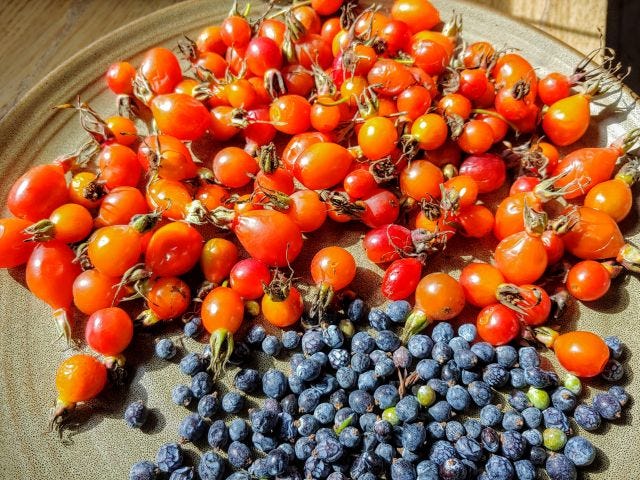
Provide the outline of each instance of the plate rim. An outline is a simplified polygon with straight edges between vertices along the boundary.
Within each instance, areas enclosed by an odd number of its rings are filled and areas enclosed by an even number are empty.
[[[0,120],[0,149],[5,146],[5,133],[16,119],[21,117],[22,111],[35,101],[43,92],[48,85],[55,84],[64,77],[64,73],[74,64],[85,58],[90,58],[95,53],[104,48],[105,44],[111,43],[127,31],[133,29],[138,25],[159,21],[162,17],[175,10],[189,9],[200,3],[205,3],[205,0],[187,0],[163,8],[138,18],[98,38],[74,54],[43,77],[20,97],[18,101],[12,106]],[[492,14],[517,23],[522,27],[544,36],[549,40],[579,56],[583,57],[585,54],[551,34],[510,14],[500,11],[494,7],[475,3],[468,0],[456,0],[472,8],[484,9]],[[630,87],[623,83],[622,88],[636,103],[640,105],[640,95],[636,94]]]

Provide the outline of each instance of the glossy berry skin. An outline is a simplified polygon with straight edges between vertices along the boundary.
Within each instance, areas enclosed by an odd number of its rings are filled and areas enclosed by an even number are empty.
[[[365,236],[363,240],[363,247],[369,260],[375,263],[385,263],[400,259],[402,251],[411,251],[412,247],[410,230],[403,226],[394,224],[390,224],[372,229]]]
[[[213,160],[212,168],[215,176],[219,183],[226,187],[237,188],[247,185],[251,182],[251,177],[256,175],[259,170],[258,164],[253,157],[243,150],[237,147],[225,147],[216,154]]]
[[[53,238],[64,243],[74,243],[79,242],[87,237],[93,228],[93,219],[90,212],[83,206],[73,203],[69,203],[56,208],[50,215],[49,220],[53,228]]]
[[[579,377],[592,377],[601,373],[609,359],[610,353],[606,343],[597,335],[593,333],[585,331],[572,331],[559,336],[554,341],[553,348],[560,364],[571,373]]]
[[[571,85],[569,78],[565,75],[553,72],[539,80],[538,85],[538,96],[545,105],[551,105],[560,100],[569,96]]]
[[[244,298],[250,300],[259,298],[264,294],[263,285],[268,285],[271,280],[271,273],[265,264],[252,258],[242,260],[234,264],[229,273],[230,283],[230,287],[237,292]]]
[[[365,156],[372,160],[377,160],[386,156],[392,153],[396,147],[396,143],[398,139],[397,129],[392,121],[385,117],[373,117],[366,120],[358,132],[358,142]]]
[[[227,287],[217,287],[210,292],[205,298],[203,303],[201,312],[203,325],[208,332],[212,333],[219,329],[225,329],[234,334],[239,328],[242,323],[244,315],[244,305],[240,296],[234,291]]]
[[[273,39],[266,37],[255,37],[249,43],[245,55],[248,69],[256,76],[263,77],[266,71],[272,68],[279,69],[282,64],[282,52],[278,45]]]
[[[179,276],[189,271],[199,260],[203,242],[201,234],[189,224],[181,222],[172,222],[161,227],[154,232],[149,241],[145,254],[146,266],[155,274],[161,276]]]
[[[315,143],[307,147],[298,158],[294,166],[293,172],[297,179],[306,187],[313,190],[319,190],[329,188],[343,181],[349,170],[353,161],[353,156],[347,149],[335,143],[326,142],[324,143]]]
[[[34,222],[48,217],[58,207],[68,202],[69,195],[63,169],[59,166],[50,164],[35,166],[30,169],[20,177],[16,181],[12,186],[7,198],[7,207],[14,216]]]
[[[123,225],[128,223],[134,215],[148,213],[149,208],[143,195],[137,188],[133,187],[124,186],[115,188],[108,193],[102,200],[100,204],[100,209],[94,223],[98,227],[113,225]]]
[[[541,277],[547,267],[548,259],[545,247],[541,240],[537,237],[532,236],[525,232],[519,232],[511,235],[503,239],[496,248],[494,255],[496,265],[507,281],[520,285],[527,284],[532,284]]]
[[[589,125],[590,116],[589,97],[583,94],[577,94],[559,100],[551,105],[543,117],[542,122],[542,127],[545,133],[554,145],[561,146],[567,146],[579,140],[585,133]]]
[[[579,220],[569,232],[562,236],[562,239],[567,251],[578,258],[586,260],[598,260],[615,258],[625,242],[622,234],[616,222],[606,213],[586,207],[578,207]]]
[[[55,240],[37,245],[30,257],[26,266],[25,277],[27,286],[34,295],[44,301],[55,310],[62,309],[67,310],[73,302],[73,283],[81,271],[80,266],[74,261],[75,255],[68,246]]]
[[[576,264],[569,270],[566,281],[566,285],[567,289],[572,296],[582,301],[593,301],[599,299],[607,293],[610,287],[611,280],[611,276],[609,272],[601,263],[591,260],[585,260]]]
[[[32,225],[30,221],[23,219],[13,217],[0,219],[0,268],[12,268],[22,265],[27,262],[35,246],[35,242],[27,242],[29,235],[22,231]]]
[[[426,160],[416,160],[403,169],[400,175],[400,188],[402,193],[416,200],[436,198],[440,198],[440,186],[444,181],[444,177],[441,170],[432,163]]]
[[[141,73],[149,83],[152,90],[155,94],[167,94],[172,92],[174,88],[182,79],[182,72],[177,58],[169,49],[158,47],[147,51],[142,61],[140,68]]]
[[[286,214],[273,210],[254,210],[236,216],[232,225],[232,229],[245,250],[253,257],[270,266],[283,267],[294,261],[302,250],[303,242],[301,231],[298,227]],[[256,242],[255,238],[262,238],[262,242]]]
[[[416,291],[416,308],[424,312],[428,318],[438,321],[451,319],[457,316],[463,310],[465,303],[464,293],[461,286],[455,279],[444,273],[436,272],[423,277],[418,284]]]
[[[159,320],[168,320],[182,315],[188,308],[191,298],[189,287],[184,281],[176,277],[161,277],[149,281],[147,284],[146,298],[149,309],[155,316]]]
[[[106,79],[107,85],[112,92],[116,94],[131,95],[133,92],[133,83],[136,73],[135,68],[128,62],[117,62],[109,66],[106,73]]]
[[[493,345],[503,345],[508,343],[519,335],[520,331],[520,324],[517,313],[510,309],[500,304],[496,304],[485,307],[478,315],[477,322],[478,335],[485,341]]]
[[[115,143],[103,145],[103,147],[97,159],[101,173],[100,177],[104,182],[105,186],[109,189],[126,186],[134,187],[138,184],[142,170],[135,153],[131,148]]]
[[[506,180],[506,168],[503,160],[496,155],[489,153],[473,155],[466,158],[460,166],[459,173],[462,175],[468,175],[474,179],[477,183],[479,193],[485,193],[492,192],[500,188]]]
[[[112,307],[100,310],[92,314],[87,321],[85,329],[85,338],[89,346],[96,352],[106,356],[114,356],[118,355],[127,348],[133,337],[133,323],[128,313],[117,307]]]
[[[275,123],[274,125],[277,130],[290,135],[295,135],[308,131],[310,124],[310,113],[311,107],[308,101],[304,97],[297,95],[283,95],[274,100],[269,109],[270,120]]]
[[[394,261],[387,269],[383,277],[381,286],[382,294],[387,298],[391,300],[401,300],[407,298],[415,291],[420,279],[422,268],[422,264],[418,259],[412,258],[402,258]]]
[[[496,302],[496,291],[498,286],[504,282],[504,277],[496,267],[486,263],[472,263],[464,267],[460,275],[459,282],[464,291],[466,300],[472,305],[478,307],[486,307]]]
[[[58,368],[56,375],[56,388],[58,392],[58,399],[63,403],[67,405],[73,404],[90,400],[94,398],[102,391],[106,384],[107,380],[107,369],[103,364],[93,357],[85,354],[77,354],[63,361]]]
[[[140,233],[133,228],[127,225],[114,225],[100,228],[93,233],[89,241],[87,252],[89,259],[94,267],[103,274],[112,277],[120,277],[130,268],[138,262],[142,247],[142,242]]]
[[[584,201],[584,205],[591,208],[602,211],[608,214],[617,222],[621,221],[630,213],[633,203],[633,198],[632,191],[627,183],[616,178],[601,182],[590,189]]]
[[[311,275],[316,285],[326,285],[335,290],[339,290],[345,287],[351,283],[355,276],[356,270],[356,266],[354,258],[348,251],[343,248],[335,246],[331,246],[320,250],[314,257],[311,262]]]
[[[211,122],[211,117],[209,112],[205,106],[198,100],[189,95],[177,93],[171,93],[154,97],[151,102],[151,110],[158,127],[163,133],[184,141],[192,141],[198,139],[209,129]]]

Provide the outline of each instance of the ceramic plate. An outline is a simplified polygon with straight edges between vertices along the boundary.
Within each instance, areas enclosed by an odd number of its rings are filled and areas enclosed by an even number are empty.
[[[131,363],[138,365],[129,388],[124,391],[109,391],[89,408],[80,409],[76,418],[82,423],[68,446],[63,446],[55,435],[45,434],[47,416],[54,399],[53,381],[55,369],[65,354],[61,345],[52,343],[55,333],[48,307],[31,296],[25,288],[23,270],[0,271],[0,451],[2,478],[21,479],[124,479],[133,461],[153,459],[159,444],[177,439],[177,426],[186,411],[170,403],[170,391],[173,386],[186,381],[175,366],[154,360],[152,353],[154,334],[140,333],[127,354]],[[100,112],[113,113],[115,108],[113,97],[107,92],[102,76],[108,65],[117,59],[131,59],[135,65],[142,51],[156,45],[174,46],[183,33],[194,35],[201,27],[220,22],[229,9],[230,1],[197,0],[184,2],[152,14],[120,29],[92,44],[47,76],[22,99],[0,123],[0,198],[4,202],[12,182],[31,165],[47,162],[78,147],[83,142],[77,118],[69,112],[53,112],[51,106],[72,101],[78,94]],[[452,1],[435,1],[445,19],[455,11],[463,15],[466,40],[487,39],[498,47],[507,46],[519,49],[543,73],[549,70],[571,72],[581,56],[569,47],[539,31],[493,11],[472,4]],[[640,335],[635,331],[640,317],[640,284],[637,278],[626,278],[616,284],[602,301],[572,310],[569,327],[596,331],[602,335],[618,334],[634,353],[640,351]],[[600,458],[588,471],[588,478],[640,479],[637,454],[640,435],[633,424],[639,413],[636,402],[621,421],[589,436],[602,451]],[[585,145],[604,145],[640,123],[640,112],[631,93],[625,90],[619,96],[618,106],[596,106],[594,112],[599,114],[585,138]],[[144,399],[153,410],[152,419],[143,432],[127,428],[122,419],[123,407],[135,399]],[[306,251],[311,252],[320,244],[337,241],[357,252],[356,245],[360,231],[338,228],[317,233]],[[478,251],[471,255],[462,240],[430,267],[454,271],[461,266],[460,255],[466,260],[484,254]],[[371,296],[377,288],[381,270],[372,270],[362,259],[355,288]],[[629,352],[626,356],[627,382],[630,392],[638,393],[638,381],[634,379],[635,357]],[[638,204],[623,225],[626,236],[638,238]],[[590,394],[605,385],[594,385],[587,389]]]

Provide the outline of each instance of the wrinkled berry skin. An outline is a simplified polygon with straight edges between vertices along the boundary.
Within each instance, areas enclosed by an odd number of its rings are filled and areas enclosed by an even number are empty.
[[[531,347],[523,347],[519,349],[518,354],[520,368],[525,369],[532,368],[540,366],[540,358],[535,348]]]
[[[515,478],[515,471],[511,462],[504,457],[497,455],[491,455],[488,460],[485,466],[485,469],[490,478],[505,480],[511,480]]]
[[[349,305],[347,309],[347,315],[350,321],[352,321],[355,325],[361,322],[365,315],[365,305],[363,299],[354,299]]]
[[[623,387],[618,385],[610,387],[608,393],[616,398],[622,407],[623,407],[628,403],[629,399],[629,395]]]
[[[524,454],[527,447],[527,443],[523,436],[518,431],[506,431],[500,436],[502,454],[507,458],[511,460],[517,460],[523,457]]]
[[[458,453],[462,458],[476,462],[481,460],[483,455],[482,446],[476,441],[466,436],[463,436],[458,439],[455,444],[455,448]]]
[[[184,335],[190,338],[195,338],[199,337],[203,330],[202,325],[202,321],[200,317],[194,317],[184,325],[183,329]]]
[[[179,427],[179,435],[184,441],[195,442],[199,441],[205,434],[207,430],[207,424],[196,414],[191,414],[184,418]]]
[[[160,471],[169,473],[182,466],[183,456],[181,447],[175,443],[168,443],[161,446],[156,455],[156,463]]]
[[[281,340],[284,348],[288,350],[295,350],[300,343],[301,334],[293,330],[283,332]]]
[[[225,468],[225,463],[223,459],[214,452],[209,451],[202,455],[198,468],[198,472],[201,480],[219,480],[223,475]]]
[[[570,437],[564,448],[564,455],[578,467],[584,467],[592,464],[596,457],[597,451],[591,442],[585,438],[580,436]]]
[[[186,467],[181,467],[173,471],[169,477],[169,480],[193,480],[195,477],[195,471],[193,467],[189,467],[185,466]],[[240,479],[230,479],[233,480],[242,480]]]
[[[482,381],[474,381],[468,385],[467,389],[472,399],[478,407],[483,407],[491,402],[493,396],[493,392],[490,386],[486,383]]]
[[[262,384],[263,392],[266,396],[277,399],[281,399],[287,393],[287,380],[284,374],[278,370],[270,369],[262,376]]]
[[[567,416],[561,411],[554,407],[549,407],[542,412],[543,416],[543,421],[546,428],[557,428],[568,434],[573,433]]]
[[[155,346],[155,355],[162,359],[167,360],[172,358],[176,355],[177,351],[176,347],[174,343],[171,339],[165,338],[158,341]]]
[[[225,413],[237,413],[241,411],[244,406],[244,397],[236,392],[228,392],[223,396],[221,404],[222,404],[222,408]]]
[[[615,382],[619,381],[623,378],[625,373],[623,365],[619,361],[614,359],[610,359],[605,366],[601,374],[602,378],[609,382]]]
[[[411,310],[411,306],[409,302],[405,300],[399,300],[390,303],[386,308],[385,312],[390,319],[395,323],[400,324],[404,323]]]
[[[593,408],[599,413],[601,417],[607,420],[617,420],[621,415],[621,406],[616,397],[608,393],[600,393],[595,396],[593,400]]]
[[[447,459],[439,468],[440,477],[444,480],[464,480],[467,476],[467,469],[465,465],[458,459],[456,457]]]
[[[206,371],[207,365],[202,355],[195,353],[190,353],[185,355],[180,362],[180,369],[183,374],[191,376],[194,376],[196,373]]]
[[[263,326],[255,323],[247,333],[245,340],[248,343],[253,346],[261,344],[266,337],[266,332]]]
[[[495,453],[499,450],[500,444],[499,436],[498,432],[491,427],[486,427],[482,430],[480,438],[481,442],[484,449],[491,453]]]
[[[129,476],[129,480],[155,480],[157,477],[157,467],[152,463],[148,461],[141,461],[133,464],[130,470]]]
[[[483,426],[494,427],[502,423],[503,413],[497,406],[492,404],[488,404],[483,407],[480,411],[480,422]]]
[[[131,428],[141,428],[147,420],[148,416],[148,410],[142,401],[135,401],[130,404],[126,409],[124,413],[124,418],[127,425]]]
[[[192,377],[191,390],[195,398],[199,399],[213,391],[214,384],[212,379],[207,372],[199,372]]]
[[[271,356],[278,356],[282,348],[282,344],[280,340],[276,337],[272,335],[267,335],[261,344],[262,350],[266,355]]]
[[[498,388],[502,387],[508,383],[509,379],[509,373],[507,369],[503,366],[499,364],[496,363],[487,365],[483,373],[483,381],[493,388]]]
[[[537,476],[536,468],[530,460],[524,459],[514,462],[514,466],[516,474],[516,478],[519,480],[536,480]]]
[[[246,440],[249,436],[251,432],[249,427],[246,421],[242,419],[235,419],[230,423],[228,428],[231,441],[242,441]]]
[[[495,350],[493,346],[486,342],[478,342],[471,346],[471,349],[484,364],[490,364],[494,360],[495,356]]]
[[[407,347],[412,356],[419,359],[423,359],[428,358],[430,354],[434,343],[431,338],[425,335],[419,335],[415,335],[410,338],[407,344]]]
[[[521,414],[527,426],[532,429],[538,428],[542,422],[542,412],[537,408],[533,407],[529,407],[521,412]]]
[[[622,355],[624,351],[624,345],[621,341],[619,337],[615,336],[608,336],[604,340],[608,347],[610,351],[611,355],[614,359],[619,359]]]
[[[585,430],[590,431],[596,430],[600,427],[601,423],[601,417],[599,413],[591,406],[583,404],[579,404],[576,408],[574,412],[574,418],[576,422],[579,426]]]
[[[204,396],[199,400],[197,410],[199,415],[203,418],[209,420],[216,415],[220,408],[220,401],[219,403],[217,392],[216,393],[210,394]]]
[[[193,401],[194,397],[193,393],[190,388],[184,385],[177,385],[172,391],[172,401],[177,405],[183,406],[187,406]]]
[[[571,412],[575,409],[577,402],[577,398],[572,392],[567,389],[563,387],[560,387],[555,390],[551,396],[551,401],[554,407],[563,412],[567,413]]]
[[[251,393],[256,391],[259,387],[261,382],[261,378],[259,373],[256,369],[247,368],[246,369],[242,369],[237,372],[234,378],[234,384],[236,388],[243,392],[247,393]]]
[[[540,446],[534,446],[530,448],[529,458],[533,464],[539,467],[543,466],[545,464],[547,457],[547,450]]]
[[[208,431],[207,438],[208,443],[212,448],[217,449],[224,449],[227,445],[229,441],[229,436],[228,429],[224,421],[220,420],[215,420],[210,426]]]
[[[371,309],[368,315],[368,319],[370,326],[376,330],[381,331],[390,329],[393,325],[391,318],[385,313],[381,310],[377,309]]]
[[[227,451],[229,462],[233,467],[238,468],[245,468],[249,466],[252,462],[252,455],[250,450],[248,446],[243,443],[237,441],[233,441],[229,446]]]
[[[550,479],[551,480],[577,480],[577,471],[575,465],[565,455],[551,452],[548,457],[545,464],[545,468]]]

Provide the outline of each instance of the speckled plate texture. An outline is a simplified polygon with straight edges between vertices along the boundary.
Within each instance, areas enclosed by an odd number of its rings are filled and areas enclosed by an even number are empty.
[[[136,367],[128,389],[107,391],[99,400],[79,410],[76,417],[81,424],[64,447],[55,435],[45,433],[47,416],[55,398],[53,384],[56,367],[70,352],[54,341],[55,332],[49,308],[30,294],[25,287],[23,269],[0,272],[0,478],[23,479],[109,480],[126,478],[131,463],[143,459],[153,459],[159,444],[176,440],[178,424],[187,411],[170,402],[170,388],[185,381],[175,363],[167,363],[153,358],[153,340],[158,333],[180,338],[178,328],[138,333],[126,356]],[[107,92],[102,76],[108,65],[119,58],[138,62],[141,51],[160,44],[173,48],[182,34],[195,35],[199,28],[219,22],[229,10],[230,1],[197,0],[185,2],[155,13],[118,30],[92,44],[48,75],[0,122],[0,198],[3,202],[13,181],[31,165],[45,163],[80,146],[83,137],[76,117],[69,112],[53,112],[51,106],[71,101],[79,95],[101,113],[114,113],[114,98]],[[445,19],[455,11],[463,15],[466,40],[487,39],[499,48],[509,46],[520,50],[542,74],[548,71],[570,72],[581,57],[576,51],[539,31],[493,11],[459,1],[435,1]],[[627,345],[625,382],[631,393],[638,395],[638,380],[633,377],[640,340],[637,330],[640,318],[640,284],[636,276],[615,281],[609,294],[597,303],[570,308],[566,328],[591,330],[603,335],[619,335]],[[621,420],[594,434],[586,434],[601,451],[599,459],[586,473],[586,479],[639,479],[638,454],[640,434],[634,421],[640,412],[635,402]],[[304,280],[304,266],[321,245],[340,243],[357,255],[359,268],[354,288],[374,304],[382,302],[376,295],[382,271],[366,262],[358,244],[361,229],[335,225],[311,235],[302,258],[295,263]],[[603,105],[594,105],[595,118],[582,144],[603,146],[640,123],[640,110],[630,91],[624,91],[605,100]],[[456,274],[472,257],[488,260],[491,242],[479,246],[460,237],[439,259],[428,264],[427,271],[440,269]],[[144,431],[128,429],[122,419],[124,406],[136,399],[145,400],[153,414]],[[628,237],[640,241],[637,203],[622,228]],[[586,394],[591,395],[606,385],[589,383]],[[258,358],[261,368],[267,367],[274,359]],[[184,341],[185,348],[201,350],[202,346]],[[198,447],[188,447],[193,460]],[[463,317],[472,318],[473,312],[465,310]],[[249,401],[252,406],[262,402],[260,398]],[[234,373],[232,369],[224,380],[225,385]]]

